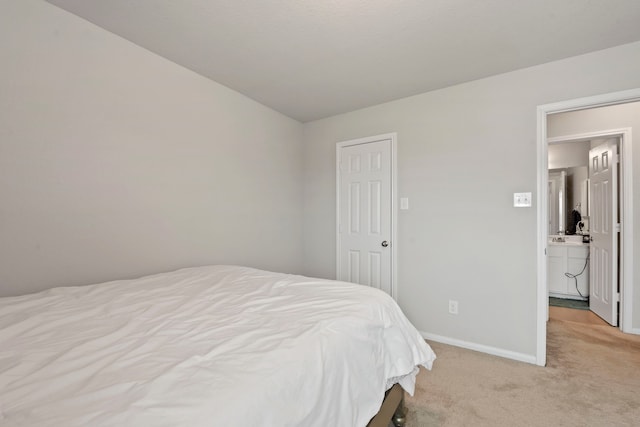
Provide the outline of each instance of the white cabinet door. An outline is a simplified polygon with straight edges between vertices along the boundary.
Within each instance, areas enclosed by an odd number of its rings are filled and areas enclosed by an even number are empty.
[[[547,267],[548,283],[549,292],[552,296],[564,298],[584,298],[588,296],[589,288],[589,269],[585,267],[589,253],[589,246],[555,245],[548,245]],[[569,275],[577,275],[575,279]],[[577,290],[576,287],[576,278],[577,280]]]
[[[547,268],[548,284],[549,292],[555,294],[566,294],[566,280],[564,273],[566,270],[566,250],[560,246],[548,246],[548,256],[547,260],[548,264]]]
[[[587,260],[589,253],[589,247],[587,245],[579,247],[567,247],[567,255],[566,272],[577,276],[575,279],[571,277],[566,277],[567,281],[567,294],[586,298],[589,294],[589,269]]]

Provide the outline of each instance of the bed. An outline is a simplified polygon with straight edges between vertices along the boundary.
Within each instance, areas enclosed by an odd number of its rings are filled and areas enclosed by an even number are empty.
[[[236,266],[204,266],[139,278],[78,287],[63,287],[18,297],[0,298],[0,425],[32,426],[367,426],[380,410],[387,391],[387,401],[397,400],[403,389],[412,394],[419,365],[430,369],[436,356],[390,297],[379,290],[355,284],[276,273]]]

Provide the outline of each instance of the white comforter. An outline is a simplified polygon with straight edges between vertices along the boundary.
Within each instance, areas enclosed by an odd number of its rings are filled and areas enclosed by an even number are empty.
[[[321,426],[365,426],[378,409],[389,382],[398,381],[412,394],[417,364],[430,368],[435,355],[389,296],[380,291],[360,285],[281,274],[240,267],[210,266],[175,271],[130,281],[119,281],[90,286],[58,288],[32,295],[0,299],[0,425],[5,426]]]

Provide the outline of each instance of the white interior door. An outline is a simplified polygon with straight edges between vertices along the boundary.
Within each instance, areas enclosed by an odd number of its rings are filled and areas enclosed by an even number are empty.
[[[591,310],[613,326],[617,326],[618,322],[618,211],[618,176],[617,171],[618,159],[616,143],[607,142],[590,150],[589,154],[590,202],[590,232],[592,239],[590,246],[590,293],[589,304]]]
[[[391,188],[392,142],[390,138],[370,142],[338,146],[338,260],[338,280],[343,280],[379,288],[392,295],[392,252],[391,248],[392,218]]]

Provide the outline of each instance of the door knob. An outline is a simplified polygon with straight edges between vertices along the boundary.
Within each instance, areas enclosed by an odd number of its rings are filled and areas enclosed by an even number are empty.
[[[388,247],[389,244],[386,240],[382,242],[381,245],[383,247]]]

